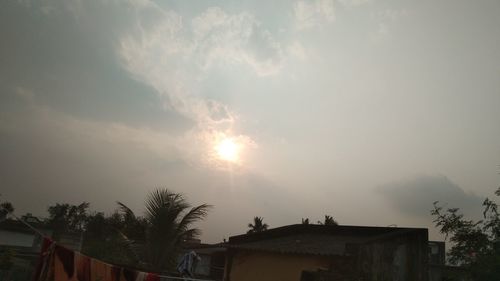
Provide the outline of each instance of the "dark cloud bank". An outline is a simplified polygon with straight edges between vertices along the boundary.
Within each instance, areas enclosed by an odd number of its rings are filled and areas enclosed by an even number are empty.
[[[386,184],[378,187],[377,191],[381,193],[394,208],[403,213],[414,216],[421,217],[430,217],[430,211],[433,207],[433,202],[439,201],[439,204],[450,208],[455,207],[459,208],[467,215],[475,216],[481,212],[481,208],[484,198],[471,193],[468,193],[445,176],[440,175],[436,176],[419,176],[414,179]]]

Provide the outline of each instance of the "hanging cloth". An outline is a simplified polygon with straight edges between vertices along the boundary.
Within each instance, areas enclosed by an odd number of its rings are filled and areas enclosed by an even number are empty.
[[[51,239],[44,239],[38,265],[35,271],[33,281],[125,281],[160,281],[158,274],[141,272],[127,268],[115,266],[89,257],[56,244]]]

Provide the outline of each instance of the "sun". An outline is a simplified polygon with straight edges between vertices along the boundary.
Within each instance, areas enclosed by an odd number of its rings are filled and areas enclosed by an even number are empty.
[[[231,138],[224,138],[216,145],[215,149],[217,153],[217,156],[221,159],[230,162],[237,162],[239,159],[240,146]]]

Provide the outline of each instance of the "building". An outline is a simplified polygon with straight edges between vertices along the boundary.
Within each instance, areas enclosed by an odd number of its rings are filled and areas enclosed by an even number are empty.
[[[200,278],[212,280],[223,280],[225,262],[226,254],[226,249],[223,244],[211,244],[195,243],[191,243],[184,246],[184,250],[183,254],[188,252],[193,251],[201,258],[196,264],[194,272],[196,278]]]
[[[306,281],[329,280],[395,280],[428,281],[428,229],[414,228],[312,225],[298,224],[271,229],[263,232],[230,237],[226,245],[227,249],[225,272],[225,281]]]
[[[38,234],[23,223],[17,220],[7,219],[0,222],[0,259],[3,263],[0,267],[0,280],[30,280],[32,272],[35,267],[38,260],[42,240],[42,236]],[[65,234],[60,236],[60,244],[75,250],[80,250],[81,244],[81,236],[77,234]],[[36,217],[30,216],[24,216],[23,220],[41,233],[46,236],[51,236],[52,231],[43,225]]]
[[[22,223],[16,220],[8,219],[0,222],[0,259],[5,263],[0,270],[0,280],[6,280],[10,279],[15,280],[29,280],[30,277],[39,255],[39,251],[41,246],[41,236],[37,234],[32,230]],[[51,231],[43,227],[38,219],[28,216],[27,221],[43,233],[47,235],[51,235]]]
[[[437,241],[429,241],[429,281],[440,281],[444,280],[449,281],[467,281],[467,272],[465,268],[458,266],[454,266],[446,264],[445,242]]]

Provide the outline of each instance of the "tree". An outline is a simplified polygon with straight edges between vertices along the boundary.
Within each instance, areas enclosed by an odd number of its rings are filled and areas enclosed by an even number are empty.
[[[83,237],[82,252],[87,255],[113,264],[128,265],[139,265],[139,258],[130,250],[130,242],[120,231],[125,228],[125,223],[121,215],[116,212],[107,217],[101,212],[89,214]]]
[[[303,217],[301,223],[307,225],[309,224],[309,218],[305,218],[305,220]]]
[[[326,215],[325,214],[324,222],[318,221],[318,224],[323,225],[338,225],[338,223],[332,216]]]
[[[14,207],[13,206],[10,202],[4,201],[0,201],[0,222],[6,219],[8,214],[12,213],[14,211]]]
[[[48,208],[49,218],[45,222],[46,225],[50,227],[53,231],[53,239],[59,239],[61,234],[68,232],[83,232],[85,229],[86,222],[88,218],[88,213],[89,203],[83,202],[78,205],[73,205],[65,203],[63,204],[58,203]]]
[[[118,202],[120,213],[126,222],[125,227],[120,230],[123,235],[130,243],[129,246],[139,258],[145,268],[154,271],[172,270],[175,266],[183,243],[199,236],[201,233],[200,229],[192,228],[193,224],[205,218],[211,206],[206,204],[192,207],[181,194],[175,193],[165,189],[159,189],[150,193],[146,200],[146,211],[144,217],[140,217],[135,215],[132,210],[122,203]]]
[[[483,213],[483,219],[478,221],[465,219],[463,214],[459,212],[459,208],[449,208],[444,211],[443,207],[438,205],[439,202],[434,202],[434,209],[430,212],[435,218],[434,223],[439,229],[450,241],[453,245],[448,254],[450,263],[463,266],[467,271],[473,280],[500,280],[500,215],[497,204],[487,197],[483,203],[484,210]],[[500,187],[494,194],[500,197]]]
[[[249,229],[250,228],[247,232],[248,233],[253,233],[260,232],[264,231],[268,229],[268,225],[265,223],[263,223],[263,218],[261,217],[257,217],[256,215],[253,220],[253,224],[251,223],[248,224]]]

